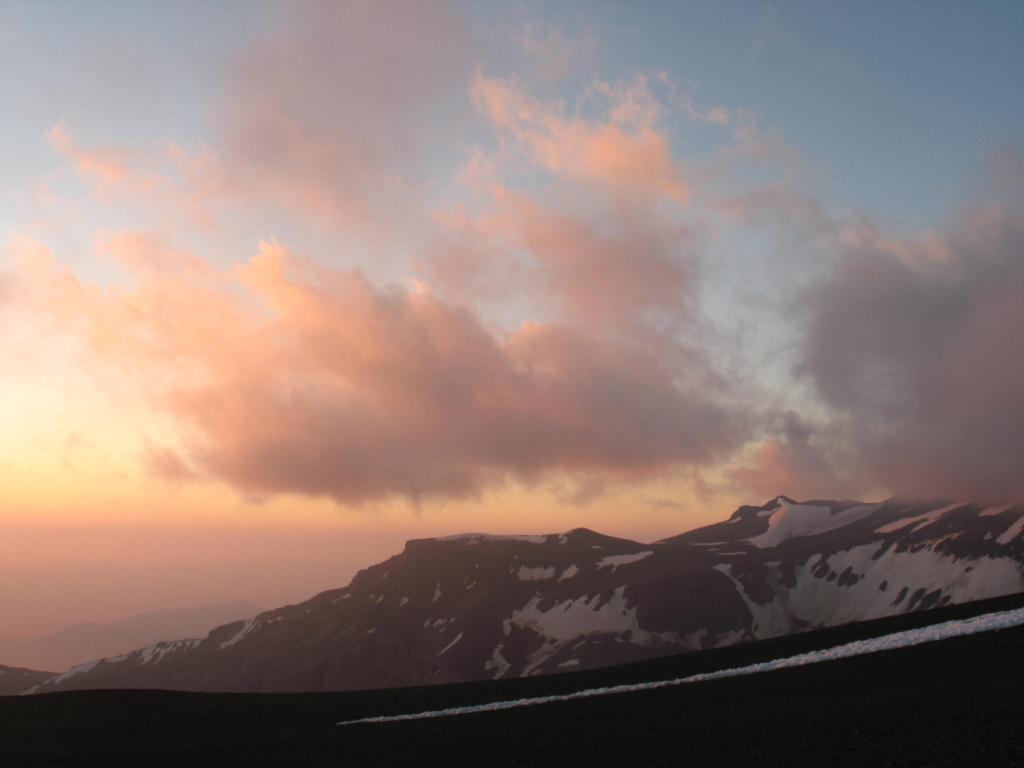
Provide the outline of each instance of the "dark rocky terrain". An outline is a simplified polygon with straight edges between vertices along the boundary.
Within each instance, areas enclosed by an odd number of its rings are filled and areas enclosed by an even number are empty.
[[[781,496],[760,507],[741,507],[729,520],[652,544],[613,538],[583,529],[541,536],[500,537],[477,534],[409,542],[401,554],[360,572],[347,587],[213,630],[206,638],[165,643],[73,669],[39,687],[40,691],[107,688],[150,688],[216,691],[287,692],[372,689],[536,675],[601,667],[687,651],[700,650],[1018,592],[1024,588],[1024,509],[1007,505],[894,500],[870,505],[852,501],[794,501]]]
[[[0,765],[12,768],[35,766],[363,766],[680,766],[743,767],[755,765],[810,766],[1007,766],[1024,764],[1024,742],[1020,738],[1020,702],[1024,693],[1024,626],[809,666],[661,689],[492,713],[404,723],[337,727],[338,720],[578,690],[590,687],[670,678],[754,663],[927,624],[1024,606],[1024,594],[1000,599],[911,613],[884,619],[583,672],[422,688],[312,694],[204,694],[162,691],[92,691],[0,698]]]

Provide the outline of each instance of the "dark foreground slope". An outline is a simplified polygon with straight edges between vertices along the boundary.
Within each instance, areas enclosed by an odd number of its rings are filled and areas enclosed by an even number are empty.
[[[288,765],[593,766],[910,765],[947,766],[1024,764],[1024,740],[1019,739],[1020,703],[1024,697],[1024,628],[1005,630],[799,668],[664,689],[494,713],[396,724],[337,727],[335,721],[369,715],[419,710],[627,682],[667,678],[747,664],[938,621],[1024,605],[1023,595],[660,659],[622,667],[562,675],[429,688],[351,693],[253,695],[125,691],[74,692],[0,699],[0,765],[209,766]]]

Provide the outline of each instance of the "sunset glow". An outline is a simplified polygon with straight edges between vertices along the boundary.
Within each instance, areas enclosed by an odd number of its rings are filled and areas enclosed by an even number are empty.
[[[648,542],[724,518],[736,507],[776,496],[1024,498],[1024,134],[1020,8],[992,4],[965,23],[954,3],[915,7],[648,3],[527,4],[357,1],[265,3],[3,3],[0,13],[0,637],[30,635],[80,621],[108,621],[148,610],[244,599],[271,608],[347,582],[355,571],[400,550],[405,540],[468,531],[540,533],[584,527]]]

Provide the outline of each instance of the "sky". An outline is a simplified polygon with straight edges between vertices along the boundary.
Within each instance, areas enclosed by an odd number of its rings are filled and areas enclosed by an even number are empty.
[[[1024,497],[1024,48],[1024,9],[1016,3],[361,2],[4,2],[0,9],[0,636],[28,635],[79,621],[111,621],[143,611],[245,599],[271,608],[347,582],[355,571],[400,551],[405,539],[467,531],[554,532],[580,526],[649,541],[725,518],[740,504],[789,497]]]

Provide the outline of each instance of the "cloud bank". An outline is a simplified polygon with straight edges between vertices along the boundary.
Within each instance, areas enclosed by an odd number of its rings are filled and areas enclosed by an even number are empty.
[[[919,237],[895,237],[868,225],[848,229],[837,245],[839,256],[834,270],[807,295],[806,329],[799,372],[808,378],[842,426],[844,440],[862,472],[896,493],[1024,498],[1024,298],[1024,212],[1020,185],[1012,192],[955,216],[942,231]]]
[[[344,505],[401,497],[415,501],[475,496],[506,483],[576,482],[582,498],[603,485],[709,474],[745,493],[831,496],[879,491],[923,495],[1024,496],[1024,219],[1020,180],[931,233],[894,234],[864,219],[838,215],[799,188],[799,157],[741,107],[701,109],[661,71],[608,80],[593,78],[562,99],[545,96],[601,50],[588,34],[569,61],[555,55],[561,32],[526,30],[519,47],[537,54],[542,84],[487,68],[472,27],[449,4],[312,3],[292,11],[234,60],[223,97],[211,108],[211,144],[187,149],[168,141],[146,148],[84,146],[64,122],[54,123],[48,140],[100,202],[151,216],[139,225],[94,235],[99,274],[50,253],[41,236],[12,239],[13,266],[0,276],[0,308],[41,324],[40,337],[72,338],[89,369],[121,376],[176,427],[174,440],[139,439],[142,464],[155,476],[175,482],[219,479],[251,498],[286,493],[329,497]],[[735,352],[702,305],[712,219],[761,242],[772,273],[796,268],[809,275],[800,285],[781,280],[765,289],[791,316],[789,379],[761,384],[754,369],[731,381]],[[703,159],[681,156],[678,125],[717,131],[721,147]],[[280,220],[288,232],[329,231],[316,260],[269,234]],[[266,231],[238,254],[209,233],[231,230],[240,219]],[[780,404],[777,389],[806,387],[807,402]]]
[[[735,414],[653,351],[634,344],[588,335],[566,325],[527,323],[504,337],[487,332],[468,309],[442,301],[428,291],[374,288],[359,272],[334,270],[295,257],[278,244],[264,243],[257,255],[227,274],[177,252],[167,244],[135,234],[115,237],[105,245],[130,271],[131,281],[112,290],[85,282],[49,259],[37,243],[20,243],[18,292],[45,309],[55,326],[75,332],[96,364],[113,365],[142,382],[155,405],[174,417],[186,435],[181,456],[165,446],[147,448],[147,463],[163,477],[183,478],[199,474],[228,481],[247,494],[297,493],[327,496],[349,504],[397,495],[415,499],[472,495],[510,475],[530,482],[555,471],[622,479],[648,476],[672,466],[713,462],[732,451],[743,432]]]

